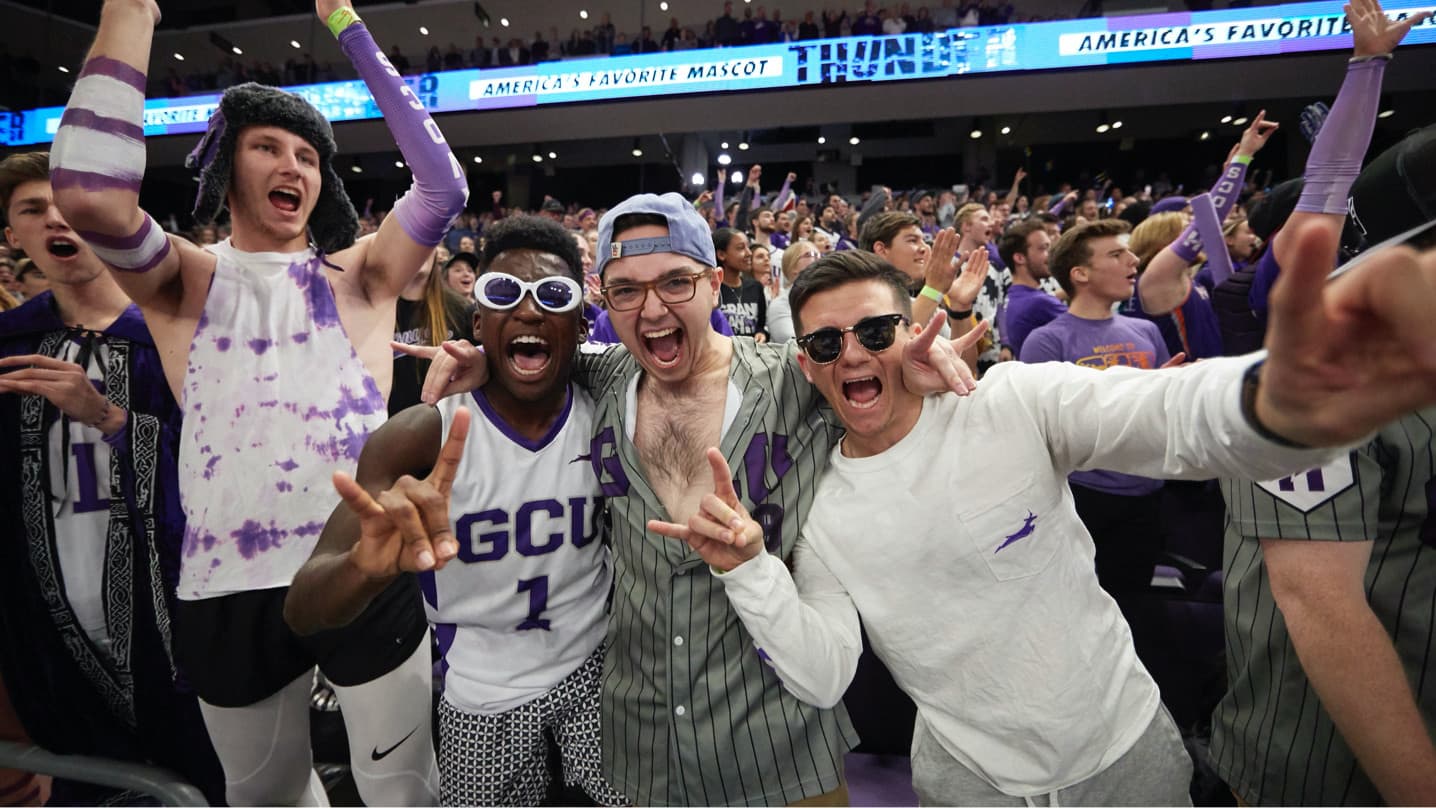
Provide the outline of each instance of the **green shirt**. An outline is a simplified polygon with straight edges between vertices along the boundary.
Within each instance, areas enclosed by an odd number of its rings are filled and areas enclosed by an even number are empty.
[[[857,740],[845,709],[824,710],[802,703],[784,689],[730,605],[720,582],[687,544],[645,531],[648,519],[672,520],[644,477],[637,450],[629,436],[633,389],[642,369],[625,348],[617,347],[579,361],[578,378],[592,392],[597,412],[591,458],[606,496],[615,564],[615,583],[603,684],[602,739],[605,777],[637,804],[779,805],[831,791],[840,785],[842,756]],[[819,409],[820,396],[801,375],[791,346],[758,345],[748,338],[735,338],[729,388],[742,398],[719,446],[735,473],[735,488],[743,504],[763,527],[768,551],[789,558],[840,430]]]

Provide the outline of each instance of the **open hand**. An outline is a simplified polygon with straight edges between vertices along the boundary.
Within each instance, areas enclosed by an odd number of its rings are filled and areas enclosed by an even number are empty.
[[[990,260],[987,249],[979,247],[970,251],[963,263],[962,271],[948,290],[949,301],[954,310],[970,310],[977,298],[988,275]]]
[[[429,475],[422,481],[406,475],[375,499],[348,474],[336,470],[331,481],[346,505],[360,519],[361,535],[349,553],[349,561],[369,578],[381,580],[391,578],[402,572],[421,572],[440,569],[458,553],[458,545],[450,525],[449,509],[451,488],[462,458],[470,421],[469,409],[461,407],[456,411],[449,434]]]
[[[757,556],[764,548],[762,528],[748,513],[739,500],[732,483],[732,472],[718,448],[708,448],[706,455],[713,473],[713,493],[705,494],[698,510],[685,525],[649,519],[647,530],[686,542],[711,567],[726,572]]]
[[[1391,53],[1413,26],[1430,16],[1430,11],[1413,14],[1404,20],[1397,22],[1387,17],[1378,0],[1352,0],[1343,7],[1353,33],[1353,55],[1359,57],[1381,55]]]
[[[948,290],[955,280],[957,271],[953,261],[960,240],[952,227],[948,227],[939,231],[934,238],[925,270],[924,284],[938,290]]]

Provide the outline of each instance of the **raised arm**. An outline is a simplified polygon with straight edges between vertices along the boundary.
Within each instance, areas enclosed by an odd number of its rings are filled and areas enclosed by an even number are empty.
[[[762,169],[761,165],[754,164],[749,170],[746,183],[741,194],[734,221],[729,224],[734,229],[740,232],[748,232],[751,222],[753,204],[760,194],[760,184]]]
[[[372,95],[414,177],[409,191],[395,203],[390,215],[386,217],[365,254],[362,277],[366,291],[379,296],[397,297],[464,209],[468,196],[467,179],[438,127],[379,46],[347,0],[317,0],[316,12],[338,39],[341,50],[348,57]]]
[[[792,194],[791,187],[796,178],[796,174],[790,171],[786,176],[783,184],[779,192],[771,204],[770,209],[775,213],[781,210],[786,203],[788,197]]]
[[[337,471],[333,481],[342,498],[330,517],[310,558],[295,576],[285,600],[285,620],[300,636],[349,624],[400,574],[440,568],[457,553],[448,518],[448,491],[461,458],[468,425],[468,409],[458,408],[448,441],[440,448],[442,418],[436,408],[419,404],[402,412],[375,432],[361,452],[356,479]],[[414,478],[427,474],[423,481]]]
[[[1306,163],[1302,193],[1293,213],[1273,240],[1272,249],[1279,266],[1289,266],[1294,252],[1292,233],[1305,223],[1316,222],[1334,234],[1339,234],[1347,212],[1350,188],[1360,172],[1374,129],[1384,69],[1394,50],[1412,26],[1429,16],[1429,12],[1416,13],[1400,22],[1390,21],[1377,0],[1353,0],[1345,6],[1347,19],[1352,29],[1354,46],[1343,83],[1316,137]]]
[[[1004,203],[1011,212],[1020,194],[1020,184],[1027,174],[1023,168],[1019,167],[1016,171],[1012,182],[1008,192],[1005,198]]]
[[[1216,262],[1226,255],[1224,241],[1221,236],[1221,225],[1237,201],[1244,186],[1246,171],[1254,157],[1280,125],[1265,120],[1265,109],[1258,112],[1230,156],[1223,172],[1209,193],[1192,198],[1193,220],[1176,239],[1154,257],[1137,282],[1143,311],[1152,316],[1166,314],[1182,305],[1190,292],[1190,277],[1186,271],[1204,249],[1210,261]],[[1214,274],[1220,274],[1223,281],[1231,273],[1229,257],[1224,267],[1214,264]]]
[[[68,223],[115,272],[118,284],[147,314],[156,309],[169,314],[177,313],[184,293],[180,269],[182,256],[160,226],[138,206],[139,193],[146,164],[143,124],[144,95],[152,36],[161,13],[153,0],[108,0],[103,7],[95,40],[73,90],[50,153],[51,181],[56,205]]]

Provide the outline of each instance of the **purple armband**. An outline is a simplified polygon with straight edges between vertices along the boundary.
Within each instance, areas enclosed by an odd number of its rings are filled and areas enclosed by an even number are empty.
[[[467,203],[468,189],[466,178],[437,125],[425,110],[423,104],[395,70],[366,27],[358,21],[343,29],[339,36],[340,46],[365,82],[414,176],[412,188],[395,204],[392,212],[405,232],[417,243],[427,246],[437,246]]]

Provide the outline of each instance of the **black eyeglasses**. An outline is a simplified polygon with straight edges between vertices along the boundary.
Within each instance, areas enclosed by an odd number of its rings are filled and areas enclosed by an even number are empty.
[[[622,281],[603,286],[600,290],[611,311],[625,311],[637,309],[643,306],[649,290],[653,291],[661,301],[667,304],[678,304],[687,302],[695,298],[697,282],[708,275],[711,270],[703,270],[698,272],[670,275],[651,282],[626,282]]]
[[[797,338],[796,342],[815,363],[828,364],[837,360],[842,352],[844,333],[852,332],[859,343],[870,352],[877,353],[887,349],[894,343],[898,324],[908,325],[910,321],[908,317],[899,313],[867,317],[848,328],[825,327]]]

